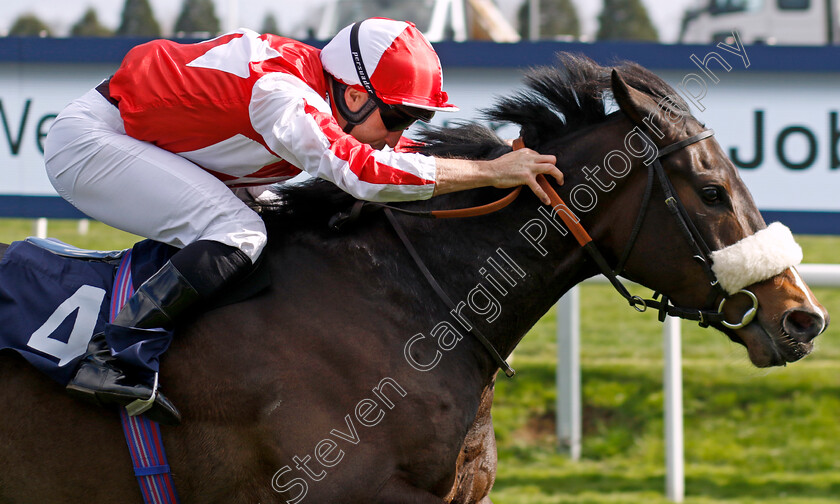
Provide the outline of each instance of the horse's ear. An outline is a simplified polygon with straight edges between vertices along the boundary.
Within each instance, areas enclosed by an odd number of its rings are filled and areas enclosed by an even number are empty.
[[[657,105],[646,95],[630,87],[626,83],[614,68],[611,74],[611,85],[614,98],[622,112],[624,112],[632,122],[638,126],[643,126],[643,119],[656,109],[651,108]]]
[[[662,97],[658,103],[653,97],[628,85],[614,68],[611,74],[611,85],[614,99],[623,113],[628,117],[633,124],[661,139],[667,136],[674,137],[685,127],[686,120],[691,116],[685,105],[670,95]]]

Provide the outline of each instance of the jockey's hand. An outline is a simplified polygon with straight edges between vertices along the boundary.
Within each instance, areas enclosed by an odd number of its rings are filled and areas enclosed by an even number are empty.
[[[550,199],[543,189],[537,184],[536,176],[542,174],[555,179],[560,186],[564,183],[564,175],[556,166],[556,157],[552,155],[544,155],[527,148],[522,148],[511,152],[488,162],[491,166],[489,175],[495,180],[491,185],[498,188],[506,188],[527,185],[543,203],[550,204]]]
[[[542,174],[554,178],[561,186],[564,180],[562,172],[555,166],[556,160],[555,155],[543,155],[527,148],[513,151],[495,159],[482,161],[444,158],[436,158],[436,184],[434,196],[452,192],[488,186],[507,188],[526,185],[546,204],[550,204],[549,198],[536,181],[536,176]]]

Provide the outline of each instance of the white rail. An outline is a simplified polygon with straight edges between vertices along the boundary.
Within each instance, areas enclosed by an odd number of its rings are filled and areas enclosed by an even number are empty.
[[[577,460],[581,457],[582,423],[580,360],[580,313],[579,288],[575,287],[562,297],[557,308],[557,389],[557,434],[560,448],[568,453],[572,460]],[[674,502],[683,502],[685,493],[682,381],[681,338],[680,320],[667,317],[663,330],[664,358],[664,389],[665,451],[666,471],[665,490],[667,498]],[[840,287],[840,264],[802,264],[797,268],[804,281],[811,287]],[[600,275],[585,282],[589,283],[608,283],[606,278]]]

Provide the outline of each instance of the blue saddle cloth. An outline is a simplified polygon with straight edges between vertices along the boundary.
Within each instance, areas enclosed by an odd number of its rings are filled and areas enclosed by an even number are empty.
[[[118,264],[113,261],[101,260],[82,260],[63,256],[26,241],[11,243],[0,263],[0,350],[12,348],[37,368],[64,385],[70,380],[93,335],[102,331],[108,321],[115,274]],[[138,242],[132,249],[131,266],[133,285],[138,286],[156,272],[175,251],[172,247],[149,240]]]

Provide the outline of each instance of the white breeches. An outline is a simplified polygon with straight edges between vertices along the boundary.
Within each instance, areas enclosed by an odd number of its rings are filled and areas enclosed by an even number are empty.
[[[61,196],[87,215],[114,227],[180,248],[197,240],[212,240],[239,248],[254,262],[266,244],[266,230],[262,219],[219,180],[188,160],[148,143],[126,135],[118,110],[95,90],[91,90],[62,111],[53,123],[45,142],[45,157],[47,173],[52,184]]]

